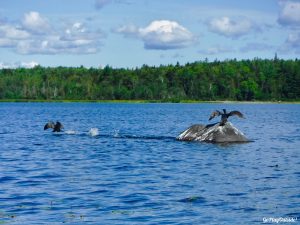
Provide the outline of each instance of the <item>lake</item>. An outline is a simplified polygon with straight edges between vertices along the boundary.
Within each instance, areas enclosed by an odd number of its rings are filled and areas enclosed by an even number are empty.
[[[258,224],[272,222],[270,218],[279,218],[300,219],[300,104],[138,104],[116,103],[0,103],[0,224],[236,224]],[[224,109],[241,111],[247,119],[231,117],[230,121],[250,139],[251,143],[224,145],[177,141],[175,137],[191,125],[197,123],[207,124],[211,111]],[[43,129],[48,120],[59,121],[64,125],[65,132],[59,134]],[[211,122],[217,122],[218,118]]]

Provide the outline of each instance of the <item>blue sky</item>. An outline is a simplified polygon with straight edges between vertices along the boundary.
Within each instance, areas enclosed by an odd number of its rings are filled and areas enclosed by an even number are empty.
[[[106,65],[129,68],[139,67],[144,64],[153,65],[182,64],[207,59],[211,61],[217,60],[234,59],[273,58],[276,52],[279,58],[290,59],[300,58],[300,0],[253,0],[249,1],[231,0],[108,0],[1,0],[0,15],[0,68],[31,67],[38,64],[42,66],[69,66],[102,67]]]

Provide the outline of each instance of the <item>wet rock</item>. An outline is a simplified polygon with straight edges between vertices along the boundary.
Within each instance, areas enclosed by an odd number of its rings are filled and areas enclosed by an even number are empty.
[[[225,125],[221,126],[220,123],[211,124],[207,125],[197,124],[193,125],[186,130],[181,133],[177,138],[177,140],[184,141],[192,141],[209,142],[216,143],[237,142],[249,142],[249,139],[245,137],[246,136],[229,122],[228,121]]]

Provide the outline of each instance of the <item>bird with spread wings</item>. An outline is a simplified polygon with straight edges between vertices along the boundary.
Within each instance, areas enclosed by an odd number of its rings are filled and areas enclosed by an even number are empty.
[[[52,128],[53,130],[53,132],[61,132],[61,128],[62,129],[64,128],[62,124],[58,121],[57,120],[56,125],[53,121],[49,121],[51,122],[46,123],[44,127],[44,131],[45,130],[49,128]]]
[[[235,110],[228,113],[227,114],[226,109],[223,109],[223,112],[221,112],[218,110],[213,111],[211,115],[210,116],[209,120],[210,120],[216,117],[221,116],[220,126],[225,125],[225,124],[228,120],[228,117],[236,115],[237,116],[241,118],[244,118],[243,114],[240,112]]]

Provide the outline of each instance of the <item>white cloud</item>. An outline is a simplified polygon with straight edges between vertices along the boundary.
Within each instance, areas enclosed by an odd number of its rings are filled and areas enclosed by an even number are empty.
[[[292,53],[300,54],[300,32],[296,33],[297,32],[289,34],[285,42],[281,47],[280,45],[279,51],[283,53],[289,53],[294,52]]]
[[[26,39],[30,37],[30,34],[26,31],[21,29],[21,28],[8,24],[0,24],[0,47],[11,47],[15,46],[18,41]]]
[[[164,20],[158,21],[153,21],[150,25],[145,28],[141,28],[139,31],[140,35],[144,41],[145,48],[150,49],[166,49],[181,48],[185,47],[189,45],[194,41],[194,37],[191,32],[176,22],[172,21]]]
[[[0,39],[0,47],[9,48],[13,47],[15,46],[17,42],[14,40],[3,37],[1,38]]]
[[[64,34],[61,35],[61,40],[66,41],[73,41],[79,44],[83,44],[85,43],[87,44],[93,42],[98,41],[105,36],[101,30],[91,31],[82,23],[78,22],[74,22],[70,27],[66,28]]]
[[[65,32],[67,35],[71,35],[75,33],[84,33],[85,31],[85,29],[82,23],[78,22],[76,22],[70,27],[72,28],[67,28],[65,31]]]
[[[27,31],[23,30],[20,28],[13,26],[5,24],[1,25],[0,26],[0,32],[1,36],[10,39],[18,40],[21,39],[25,39],[29,37],[30,35]]]
[[[123,34],[126,37],[137,37],[137,36],[139,33],[139,28],[132,24],[128,24],[130,25],[125,25],[118,28],[114,30],[114,32]]]
[[[99,40],[84,38],[86,37],[82,37],[82,39],[76,38],[69,39],[65,37],[55,36],[51,36],[41,40],[28,40],[20,41],[16,47],[16,51],[20,54],[93,54],[99,52],[101,44]]]
[[[33,68],[39,65],[40,64],[34,61],[30,61],[32,62],[21,62],[21,63],[20,67],[27,68]]]
[[[183,48],[195,43],[196,39],[194,35],[187,29],[174,21],[164,20],[157,20],[152,22],[146,27],[142,28],[138,28],[133,25],[123,26],[117,29],[116,32],[121,33],[125,36],[132,36],[141,39],[144,43],[145,49],[158,49],[162,50]]]
[[[25,13],[24,17],[22,21],[24,28],[36,33],[43,33],[47,32],[50,28],[50,26],[47,20],[47,19],[44,18],[37,12],[32,11],[28,13]]]
[[[252,31],[257,29],[253,22],[248,19],[244,18],[238,18],[234,20],[228,17],[223,17],[219,18],[215,18],[209,21],[208,24],[210,31],[228,37],[236,38],[247,34]]]
[[[4,62],[0,62],[0,69],[5,69],[22,68],[33,68],[39,65],[40,64],[35,61],[30,61],[32,62],[16,62],[10,63]]]
[[[289,34],[288,38],[287,39],[287,43],[291,44],[296,47],[297,45],[299,48],[300,44],[300,33],[295,33],[293,34]]]
[[[38,12],[29,12],[24,15],[24,21],[18,23],[5,21],[0,23],[0,48],[9,48],[20,54],[93,54],[99,52],[102,45],[101,41],[104,37],[102,30],[90,30],[88,26],[80,22],[74,22],[65,26],[61,25],[51,26],[47,18],[43,18]]]
[[[279,15],[278,21],[281,25],[294,26],[300,26],[300,2],[290,1],[280,1],[279,4],[281,8]]]

